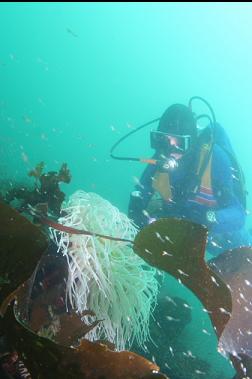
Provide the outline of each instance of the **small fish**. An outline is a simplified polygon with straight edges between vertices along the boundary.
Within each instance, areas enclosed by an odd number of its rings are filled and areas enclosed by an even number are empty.
[[[180,269],[176,270],[180,273],[178,274],[184,275],[182,276],[187,276],[188,278],[189,275]]]
[[[116,130],[116,128],[112,125],[111,124],[110,128],[112,132],[115,132]]]
[[[24,115],[23,118],[24,122],[28,124],[32,123],[32,121],[31,117],[30,117],[26,115]]]
[[[66,28],[67,32],[73,36],[76,37],[77,37],[79,36],[70,29],[71,28]]]
[[[231,313],[225,309],[221,307],[219,309],[221,313],[223,313],[227,315],[231,316]]]
[[[28,155],[26,153],[22,152],[21,155],[22,160],[27,163],[29,160]]]

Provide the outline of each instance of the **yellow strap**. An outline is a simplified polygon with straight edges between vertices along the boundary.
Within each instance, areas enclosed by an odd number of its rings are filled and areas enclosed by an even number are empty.
[[[201,148],[200,154],[198,167],[196,173],[198,175],[199,175],[201,168],[206,158],[206,155],[208,155],[210,150],[211,146],[210,144],[204,144]]]
[[[200,185],[201,186],[206,187],[204,188],[212,189],[211,177],[211,173],[212,157],[212,153],[209,160],[209,161],[202,177]]]
[[[154,176],[152,186],[155,191],[158,191],[163,199],[163,200],[168,201],[172,199],[172,194],[169,177],[169,174],[165,172],[165,173],[158,171],[157,171]]]

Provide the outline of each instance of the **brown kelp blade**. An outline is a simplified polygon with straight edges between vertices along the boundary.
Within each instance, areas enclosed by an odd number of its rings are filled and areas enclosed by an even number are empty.
[[[230,355],[230,358],[234,367],[236,371],[237,372],[235,377],[232,379],[247,379],[252,378],[252,358],[249,356],[245,354],[239,354],[239,356]]]
[[[68,379],[96,379],[100,378],[107,379],[126,379],[157,378],[156,373],[158,373],[158,368],[155,364],[136,354],[128,351],[120,352],[114,352],[109,350],[107,346],[99,343],[93,343],[86,340],[82,340],[79,348],[72,348],[59,345],[45,338],[39,337],[27,329],[16,320],[12,306],[8,308],[3,320],[5,328],[8,332],[8,337],[14,347],[18,352],[22,352],[20,358],[26,363],[27,367],[31,373],[32,378],[49,379],[55,379],[59,378]],[[166,379],[166,376],[159,374],[158,378]]]
[[[227,352],[246,355],[252,357],[252,305],[251,301],[252,297],[252,248],[247,247],[243,247],[227,251],[216,258],[215,258],[210,261],[209,265],[218,273],[228,286],[230,290],[232,298],[232,314],[219,340],[219,347]],[[250,362],[250,372],[252,365]]]
[[[224,328],[229,319],[232,308],[231,296],[228,288],[221,278],[207,266],[204,260],[205,249],[207,236],[207,229],[201,225],[180,219],[170,218],[168,219],[161,219],[149,225],[140,231],[136,237],[134,243],[134,251],[147,262],[161,270],[165,271],[179,280],[185,285],[198,297],[209,314],[218,336],[222,334]]]
[[[8,295],[31,276],[40,258],[47,247],[47,239],[40,229],[33,224],[11,207],[3,203],[0,203],[0,305],[7,295]]]

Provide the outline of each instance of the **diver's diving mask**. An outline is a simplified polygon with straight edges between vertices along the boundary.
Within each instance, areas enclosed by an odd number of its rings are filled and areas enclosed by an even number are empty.
[[[179,135],[157,131],[151,131],[150,134],[151,144],[151,148],[152,148],[156,150],[163,150],[169,153],[176,153],[183,154],[187,152],[190,148],[191,146],[191,136],[189,135]]]

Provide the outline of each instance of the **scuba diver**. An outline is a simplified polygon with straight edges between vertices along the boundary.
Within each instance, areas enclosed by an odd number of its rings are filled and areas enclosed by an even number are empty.
[[[135,158],[116,157],[111,154],[112,158],[144,161],[149,163],[130,197],[128,214],[140,228],[159,218],[168,217],[182,218],[206,226],[209,232],[207,250],[211,255],[215,256],[227,250],[246,245],[251,245],[249,235],[245,229],[246,213],[246,192],[244,188],[244,180],[242,171],[238,163],[229,140],[224,130],[216,121],[214,113],[209,103],[200,97],[192,97],[188,106],[180,104],[173,104],[166,110],[160,119],[157,130],[150,132],[151,146],[155,151],[154,156],[149,160],[143,160]],[[193,100],[202,100],[208,107],[212,116],[205,114],[196,116],[192,109]],[[205,118],[208,125],[201,129],[198,124],[199,120]],[[112,152],[117,145],[130,134],[124,137],[112,148]],[[152,123],[152,122],[140,127],[135,131]]]

